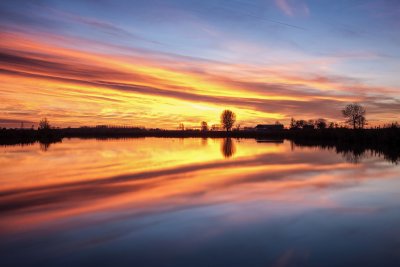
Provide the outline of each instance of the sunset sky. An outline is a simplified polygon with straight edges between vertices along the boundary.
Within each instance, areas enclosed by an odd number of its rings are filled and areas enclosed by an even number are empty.
[[[400,0],[340,0],[334,1],[308,0],[131,0],[83,0],[79,1],[51,0],[1,0],[0,5],[0,127],[18,127],[22,121],[27,128],[36,123],[43,117],[47,117],[53,125],[62,127],[100,124],[133,125],[174,129],[180,123],[196,127],[203,120],[211,124],[218,123],[221,110],[231,109],[237,114],[238,122],[243,126],[280,121],[288,125],[290,118],[316,119],[322,117],[332,121],[343,121],[340,111],[347,103],[358,102],[365,104],[369,125],[377,125],[399,120],[400,106]]]

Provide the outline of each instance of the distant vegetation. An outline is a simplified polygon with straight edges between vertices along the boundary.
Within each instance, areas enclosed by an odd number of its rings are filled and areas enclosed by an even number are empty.
[[[286,130],[278,121],[274,124],[260,125],[251,128],[247,127],[241,129],[240,124],[236,124],[236,114],[230,110],[224,110],[220,117],[221,126],[214,124],[210,127],[206,121],[202,121],[197,129],[186,128],[181,122],[176,130],[149,129],[136,127],[112,127],[104,125],[99,125],[95,127],[65,128],[53,128],[50,122],[46,117],[40,121],[37,129],[0,129],[0,145],[29,144],[39,142],[41,150],[46,151],[51,143],[61,142],[63,138],[96,138],[100,139],[113,138],[154,137],[167,137],[182,138],[189,137],[212,138],[225,138],[220,149],[226,158],[230,158],[235,152],[235,147],[231,138],[254,138],[259,141],[268,140],[276,140],[281,142],[286,139],[292,141],[295,145],[304,146],[316,146],[329,149],[334,149],[339,153],[343,154],[347,161],[357,163],[367,152],[375,153],[396,164],[400,162],[400,126],[396,121],[381,128],[373,128],[365,129],[366,121],[365,115],[367,110],[359,104],[355,103],[348,105],[342,110],[342,114],[346,120],[347,127],[334,122],[329,122],[325,119],[321,118],[313,120],[296,120],[292,118],[289,126]]]
[[[366,121],[365,115],[367,110],[357,102],[346,106],[341,112],[351,129],[334,122],[329,122],[325,119],[321,118],[313,120],[296,120],[292,118],[288,129],[284,129],[282,124],[278,122],[274,124],[260,125],[256,127],[247,127],[241,128],[240,124],[236,124],[236,114],[230,110],[224,110],[220,116],[221,126],[214,124],[210,127],[206,121],[202,121],[196,129],[187,128],[181,122],[176,130],[149,129],[136,127],[112,127],[104,125],[93,127],[67,128],[60,129],[53,127],[47,118],[42,119],[39,123],[38,129],[0,129],[0,144],[27,144],[37,142],[47,144],[60,141],[64,138],[113,138],[136,137],[171,137],[232,138],[246,138],[291,140],[297,143],[308,144],[352,146],[358,145],[377,150],[388,150],[395,147],[400,147],[400,128],[398,122],[387,125],[383,128],[365,129]]]
[[[366,123],[366,119],[365,117],[366,111],[364,107],[357,103],[353,103],[346,106],[342,111],[343,116],[346,118],[346,122],[354,128],[352,129],[356,129],[356,128],[360,129],[364,128],[364,127]]]

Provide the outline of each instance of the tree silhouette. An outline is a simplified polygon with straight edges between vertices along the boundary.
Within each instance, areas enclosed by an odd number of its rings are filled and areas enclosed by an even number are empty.
[[[298,129],[302,129],[306,124],[307,126],[307,122],[304,120],[299,120],[297,121],[296,122],[296,128]]]
[[[353,127],[353,129],[363,129],[366,123],[366,119],[365,117],[366,111],[364,107],[357,103],[351,103],[353,104],[348,104],[342,111],[343,116],[346,118],[346,123],[347,123]]]
[[[290,123],[290,129],[296,129],[297,128],[296,125],[296,121],[292,116]]]
[[[325,129],[327,127],[327,123],[325,119],[321,118],[320,118],[315,121],[315,125],[317,129]]]
[[[208,126],[207,122],[203,121],[201,123],[201,130],[204,131],[208,131]]]
[[[47,118],[43,118],[45,119],[42,119],[39,123],[38,129],[41,130],[49,130],[51,127],[49,122]]]
[[[230,131],[232,128],[236,120],[236,116],[235,113],[230,110],[224,110],[221,115],[221,123],[224,129],[226,129],[226,131]]]

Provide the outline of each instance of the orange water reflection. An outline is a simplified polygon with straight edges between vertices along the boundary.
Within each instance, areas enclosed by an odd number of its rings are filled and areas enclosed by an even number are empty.
[[[254,140],[220,139],[167,139],[148,138],[120,140],[87,140],[71,139],[53,145],[46,151],[41,150],[38,144],[30,146],[3,147],[0,160],[2,167],[0,185],[0,236],[21,237],[38,231],[47,234],[63,230],[97,227],[114,222],[143,220],[154,215],[194,212],[206,226],[209,214],[218,214],[218,220],[224,227],[207,228],[208,233],[215,236],[223,232],[226,225],[244,225],[281,216],[287,216],[318,209],[368,213],[375,213],[380,207],[375,205],[348,204],[356,197],[358,202],[377,190],[385,193],[400,184],[397,180],[399,168],[374,157],[368,158],[358,164],[349,163],[333,151],[294,147],[289,142],[279,143],[259,143]]]
[[[145,139],[113,140],[104,141],[71,139],[55,145],[48,151],[38,150],[38,145],[4,148],[1,157],[2,167],[2,177],[0,186],[2,219],[0,223],[2,231],[28,229],[44,222],[85,213],[117,209],[130,209],[131,213],[151,212],[191,205],[209,205],[222,202],[269,201],[275,200],[315,206],[336,205],[323,196],[317,198],[308,203],[302,190],[324,190],[334,187],[347,186],[370,178],[363,165],[357,166],[344,162],[340,156],[328,151],[319,151],[315,154],[315,149],[297,149],[293,151],[289,144],[258,143],[253,140],[213,139],[204,140],[198,139],[167,139],[147,138]],[[391,172],[387,171],[380,178],[390,176]]]

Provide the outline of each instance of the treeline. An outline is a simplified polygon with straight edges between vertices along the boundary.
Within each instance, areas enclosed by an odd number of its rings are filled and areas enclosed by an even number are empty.
[[[8,129],[2,128],[4,129],[0,129],[0,145],[26,144],[32,144],[36,142],[46,143],[50,143],[59,142],[62,140],[63,136],[59,130],[55,129],[42,130],[30,129]]]
[[[267,134],[265,132],[247,131],[242,131],[235,130],[227,132],[228,131],[213,131],[191,130],[171,130],[155,129],[133,128],[110,128],[106,127],[102,128],[96,127],[83,127],[79,128],[61,128],[63,129],[50,128],[45,130],[25,129],[0,129],[0,144],[32,143],[37,141],[44,142],[48,141],[51,142],[60,140],[64,138],[96,138],[141,137],[172,137],[183,138],[187,137],[214,138],[222,138],[226,137],[241,138],[254,138],[263,137]],[[276,132],[273,134],[280,138],[284,137],[283,132]]]
[[[291,140],[295,145],[306,146],[316,146],[324,148],[335,149],[337,153],[342,153],[346,155],[355,162],[368,151],[381,154],[388,160],[398,164],[400,157],[400,128],[398,124],[387,125],[385,128],[365,129],[352,129],[341,127],[315,127],[316,124],[314,120],[313,127],[292,127],[288,129],[269,131],[240,130],[224,131],[182,130],[170,130],[135,128],[126,128],[88,127],[56,129],[48,126],[37,129],[0,129],[0,145],[31,144],[38,142],[47,148],[49,144],[53,143],[60,142],[65,138],[94,138],[98,139],[119,138],[156,137],[171,138],[188,138],[192,137],[203,138],[252,138],[260,140]]]
[[[384,144],[390,146],[400,145],[400,128],[398,124],[394,123],[383,128],[367,129],[363,129],[367,122],[365,117],[366,111],[364,107],[357,103],[353,103],[348,105],[342,110],[342,114],[346,120],[346,122],[352,129],[347,128],[321,118],[314,120],[296,120],[292,117],[289,129],[282,129],[274,127],[257,127],[241,130],[238,124],[235,128],[236,118],[236,114],[230,110],[224,110],[220,116],[221,128],[226,131],[215,130],[210,131],[206,121],[202,121],[200,130],[185,130],[182,122],[178,130],[148,129],[136,127],[111,127],[104,125],[93,127],[67,128],[61,129],[52,127],[46,117],[40,121],[38,129],[0,129],[0,144],[32,143],[38,141],[42,143],[48,143],[60,141],[64,138],[108,138],[131,137],[180,137],[223,138],[227,137],[240,138],[264,138],[285,139],[304,142],[321,142],[341,144],[348,143]]]
[[[296,120],[292,117],[289,128],[293,130],[300,129],[324,129],[329,128],[331,129],[336,128],[340,128],[338,123],[333,122],[329,122],[329,124],[326,119],[321,118],[314,120],[306,120],[300,119],[302,120]]]
[[[344,128],[331,129],[307,131],[287,131],[286,139],[293,141],[294,144],[300,146],[319,147],[329,149],[333,149],[338,153],[343,154],[350,162],[357,162],[368,153],[370,153],[383,156],[388,161],[398,164],[400,161],[400,129],[397,124],[394,124],[384,128],[368,129],[361,129],[355,130]]]
[[[338,142],[382,142],[388,144],[397,144],[400,140],[400,127],[397,125],[391,125],[385,128],[367,129],[329,128],[322,128],[316,129],[316,127],[310,128],[305,127],[268,131],[244,130],[220,131],[184,130],[169,130],[155,129],[133,128],[110,128],[106,127],[102,128],[96,127],[67,128],[57,129],[53,128],[39,129],[0,129],[0,143],[10,142],[10,143],[59,140],[63,138],[86,138],[129,137],[201,137],[220,138],[224,137],[243,138],[278,138],[292,140],[328,140]]]
[[[60,142],[65,138],[94,138],[98,139],[119,138],[132,138],[149,137],[172,138],[251,138],[259,140],[288,140],[299,146],[316,146],[328,149],[335,149],[337,153],[341,153],[347,157],[349,161],[356,162],[366,153],[376,153],[388,160],[395,163],[400,163],[400,128],[396,125],[391,125],[385,128],[369,129],[328,128],[320,129],[286,129],[275,131],[254,131],[238,130],[228,131],[174,130],[148,129],[136,128],[74,128],[38,130],[28,129],[0,129],[0,145],[31,144],[38,142],[47,149],[50,143]]]

